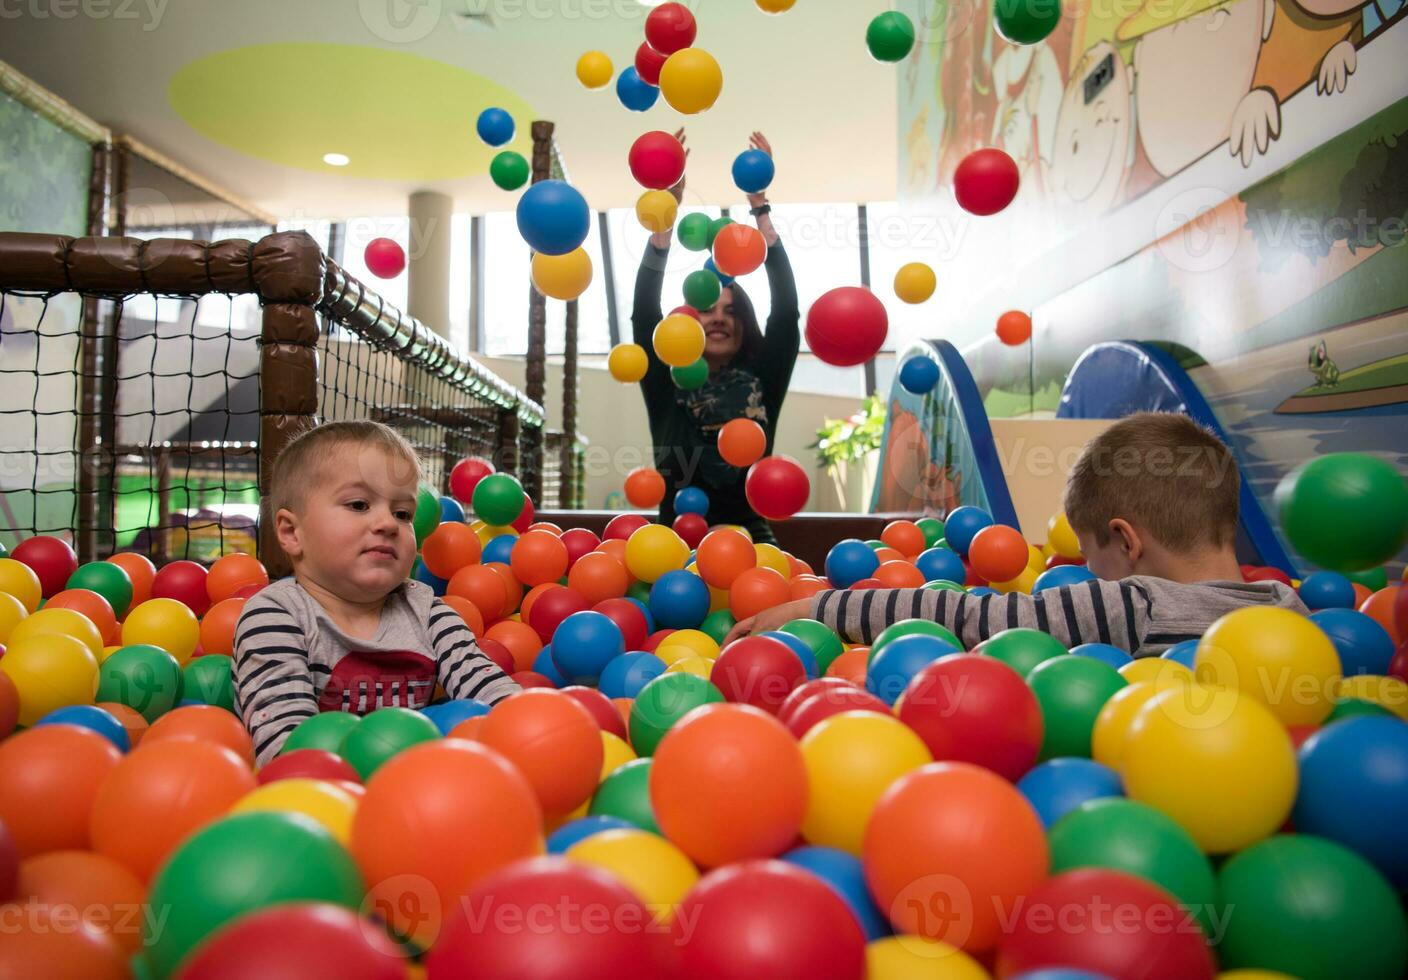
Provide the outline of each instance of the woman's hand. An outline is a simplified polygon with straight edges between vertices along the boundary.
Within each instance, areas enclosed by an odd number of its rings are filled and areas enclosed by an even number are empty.
[[[749,141],[750,148],[761,150],[771,158],[773,153],[770,143],[760,131],[754,131],[751,135]],[[761,192],[754,194],[746,195],[750,207],[758,207],[767,202],[766,194]]]
[[[798,599],[779,605],[736,623],[727,635],[720,649],[725,648],[735,640],[750,635],[776,630],[787,623],[797,619],[809,619],[812,599]]]

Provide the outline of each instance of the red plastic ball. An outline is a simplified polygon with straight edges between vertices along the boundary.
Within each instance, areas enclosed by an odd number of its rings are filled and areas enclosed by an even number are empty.
[[[990,525],[979,530],[970,543],[968,557],[973,570],[989,581],[1006,582],[1013,580],[1027,568],[1031,554],[1027,542],[1016,529],[1003,525]]]
[[[404,271],[406,264],[405,252],[399,244],[390,239],[382,237],[371,240],[366,247],[364,254],[364,262],[368,270],[378,278],[389,279],[398,276]]]
[[[477,457],[469,457],[458,462],[452,469],[449,480],[451,495],[460,503],[468,505],[472,503],[473,491],[481,479],[495,472],[493,464],[487,460]]]
[[[1009,346],[1018,346],[1028,341],[1032,333],[1032,322],[1030,316],[1024,312],[1010,309],[999,316],[996,326],[996,333],[1001,342]]]
[[[1279,582],[1287,586],[1291,586],[1291,579],[1285,572],[1280,569],[1272,567],[1259,567],[1246,575],[1246,581],[1250,582],[1271,581]]]
[[[661,190],[674,186],[684,174],[685,164],[685,152],[679,141],[669,133],[661,131],[650,131],[637,138],[630,149],[628,159],[632,174],[639,183],[647,188]]]
[[[477,637],[477,643],[481,652],[498,666],[504,673],[512,675],[516,669],[514,658],[508,648],[498,641],[484,637]]]
[[[568,551],[569,569],[583,556],[595,550],[601,542],[600,538],[590,530],[583,528],[573,528],[562,532],[561,539]]]
[[[699,310],[687,304],[683,304],[671,310],[669,315],[674,315],[681,314],[690,316],[697,320],[702,320],[702,315]]]
[[[1086,868],[1055,875],[1031,892],[998,948],[997,976],[1011,976],[1050,967],[1083,970],[1110,976],[1137,976],[1151,980],[1211,980],[1217,971],[1202,930],[1178,904],[1178,899],[1153,883],[1124,872],[1100,868]],[[1051,921],[1059,921],[1059,928],[1050,928]]]
[[[953,188],[958,204],[965,210],[975,215],[984,216],[995,214],[1006,208],[1016,196],[1020,185],[1020,174],[1016,164],[1008,154],[998,148],[983,148],[969,153],[959,164],[955,171]]]
[[[642,43],[638,48],[634,60],[636,70],[641,79],[649,85],[659,86],[660,73],[668,56],[652,47],[647,41]]]
[[[888,315],[882,302],[869,289],[862,287],[839,287],[826,292],[812,305],[807,314],[805,334],[808,345],[814,354],[825,363],[841,367],[858,365],[873,358],[884,343],[888,330]]]
[[[882,588],[886,587],[884,582],[878,578],[872,577],[868,577],[863,579],[858,580],[847,587],[849,590],[858,591]]]
[[[1399,646],[1392,659],[1386,672],[1387,676],[1393,676],[1408,682],[1408,639],[1405,639]]]
[[[784,700],[777,713],[778,720],[787,726],[801,705],[814,696],[832,690],[857,687],[853,683],[834,676],[829,676],[806,681],[797,687]]]
[[[538,689],[556,689],[555,683],[549,678],[539,673],[529,670],[512,672],[509,677],[525,690]]]
[[[656,7],[646,18],[645,35],[649,45],[662,54],[669,55],[693,45],[697,34],[697,23],[691,11],[683,3],[669,2]]]
[[[208,573],[204,566],[190,560],[181,560],[170,563],[159,570],[152,583],[151,598],[172,598],[188,606],[198,618],[204,616],[211,604],[206,582]]]
[[[640,650],[644,652],[654,653],[659,646],[665,639],[677,630],[668,628],[651,633],[641,645]]]
[[[0,903],[9,902],[15,895],[18,878],[20,858],[18,846],[3,820],[0,820]]]
[[[628,739],[626,723],[620,712],[608,697],[597,689],[579,685],[573,685],[561,689],[561,693],[571,697],[587,709],[600,729],[624,740]]]
[[[543,592],[535,601],[527,618],[529,625],[535,630],[545,643],[549,643],[558,626],[569,616],[575,613],[585,611],[589,608],[589,602],[578,592],[569,588],[560,586]]]
[[[745,483],[745,494],[749,503],[758,514],[770,520],[785,520],[805,507],[810,491],[810,482],[805,471],[797,461],[785,455],[773,455],[760,460],[749,468]]]
[[[327,903],[299,902],[272,906],[241,916],[204,940],[179,971],[180,980],[236,980],[257,976],[326,976],[346,980],[402,980],[407,962],[404,952],[388,937],[382,926],[345,908]]]
[[[261,785],[285,779],[300,778],[331,780],[344,780],[356,783],[361,781],[357,771],[342,758],[330,751],[313,749],[298,749],[278,756],[258,770],[256,778]]]
[[[816,725],[829,718],[846,711],[871,711],[887,715],[891,714],[890,706],[874,695],[842,680],[843,687],[825,688],[799,704],[784,723],[788,729],[799,740]]]
[[[1071,565],[1084,565],[1086,561],[1082,558],[1071,558],[1058,554],[1053,554],[1047,558],[1044,564],[1047,570],[1060,566]]]
[[[776,715],[786,699],[798,685],[806,680],[805,668],[796,653],[784,643],[772,637],[758,635],[745,637],[732,643],[720,653],[712,668],[710,680],[728,701],[749,704]]]
[[[691,549],[696,549],[709,530],[708,521],[703,515],[692,513],[678,515],[672,523],[673,529],[687,545]]]
[[[34,571],[40,582],[43,598],[48,599],[65,588],[69,579],[78,568],[78,560],[73,548],[60,538],[44,535],[26,538],[12,549],[9,557],[26,565]]]
[[[647,518],[639,514],[623,513],[611,519],[604,529],[602,540],[615,540],[628,541],[631,535],[640,528],[650,523]]]
[[[525,495],[523,508],[519,516],[509,525],[522,534],[533,528],[536,510],[533,500]],[[552,532],[560,537],[560,529]],[[547,528],[543,530],[552,530]]]
[[[978,654],[948,655],[920,670],[909,682],[894,711],[925,743],[936,761],[960,761],[987,768],[1014,782],[1035,764],[1043,740],[1044,724],[1040,706],[1032,690],[1015,670],[998,660]]]
[[[593,611],[601,613],[614,622],[621,631],[626,651],[637,651],[642,649],[649,633],[649,623],[644,613],[636,603],[626,598],[609,598],[600,601],[591,607]]]

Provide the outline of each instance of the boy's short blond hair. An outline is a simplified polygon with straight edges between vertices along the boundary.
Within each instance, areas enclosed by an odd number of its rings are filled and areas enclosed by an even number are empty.
[[[381,448],[389,455],[406,463],[409,475],[418,486],[422,476],[421,465],[416,451],[400,433],[385,424],[364,420],[348,420],[324,423],[298,436],[285,447],[275,461],[271,478],[271,509],[273,513],[286,509],[297,512],[303,507],[309,490],[315,488],[328,477],[325,464],[336,450],[349,446]]]
[[[1188,553],[1204,547],[1221,547],[1234,543],[1238,524],[1240,479],[1231,450],[1212,432],[1183,414],[1143,412],[1121,420],[1086,445],[1067,482],[1063,507],[1073,529],[1091,535],[1103,547],[1110,539],[1109,522],[1120,517],[1143,529],[1171,551]]]

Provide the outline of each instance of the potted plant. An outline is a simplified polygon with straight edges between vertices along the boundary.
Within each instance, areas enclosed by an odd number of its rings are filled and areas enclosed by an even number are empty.
[[[817,441],[809,447],[816,450],[819,464],[827,470],[832,479],[838,496],[847,511],[864,512],[868,505],[876,476],[878,459],[886,418],[886,405],[877,395],[866,398],[857,412],[846,419],[826,419],[817,431]]]

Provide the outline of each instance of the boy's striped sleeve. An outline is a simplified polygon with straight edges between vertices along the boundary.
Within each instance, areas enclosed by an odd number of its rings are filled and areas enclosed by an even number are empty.
[[[437,597],[432,603],[428,623],[436,666],[437,679],[449,697],[458,700],[477,700],[491,705],[523,689],[499,668],[497,664],[482,653],[473,635],[457,612]]]
[[[318,713],[304,632],[289,612],[275,602],[261,601],[257,596],[249,601],[237,624],[233,657],[233,676],[236,709],[253,739],[257,765],[262,765],[274,758],[299,722]]]

